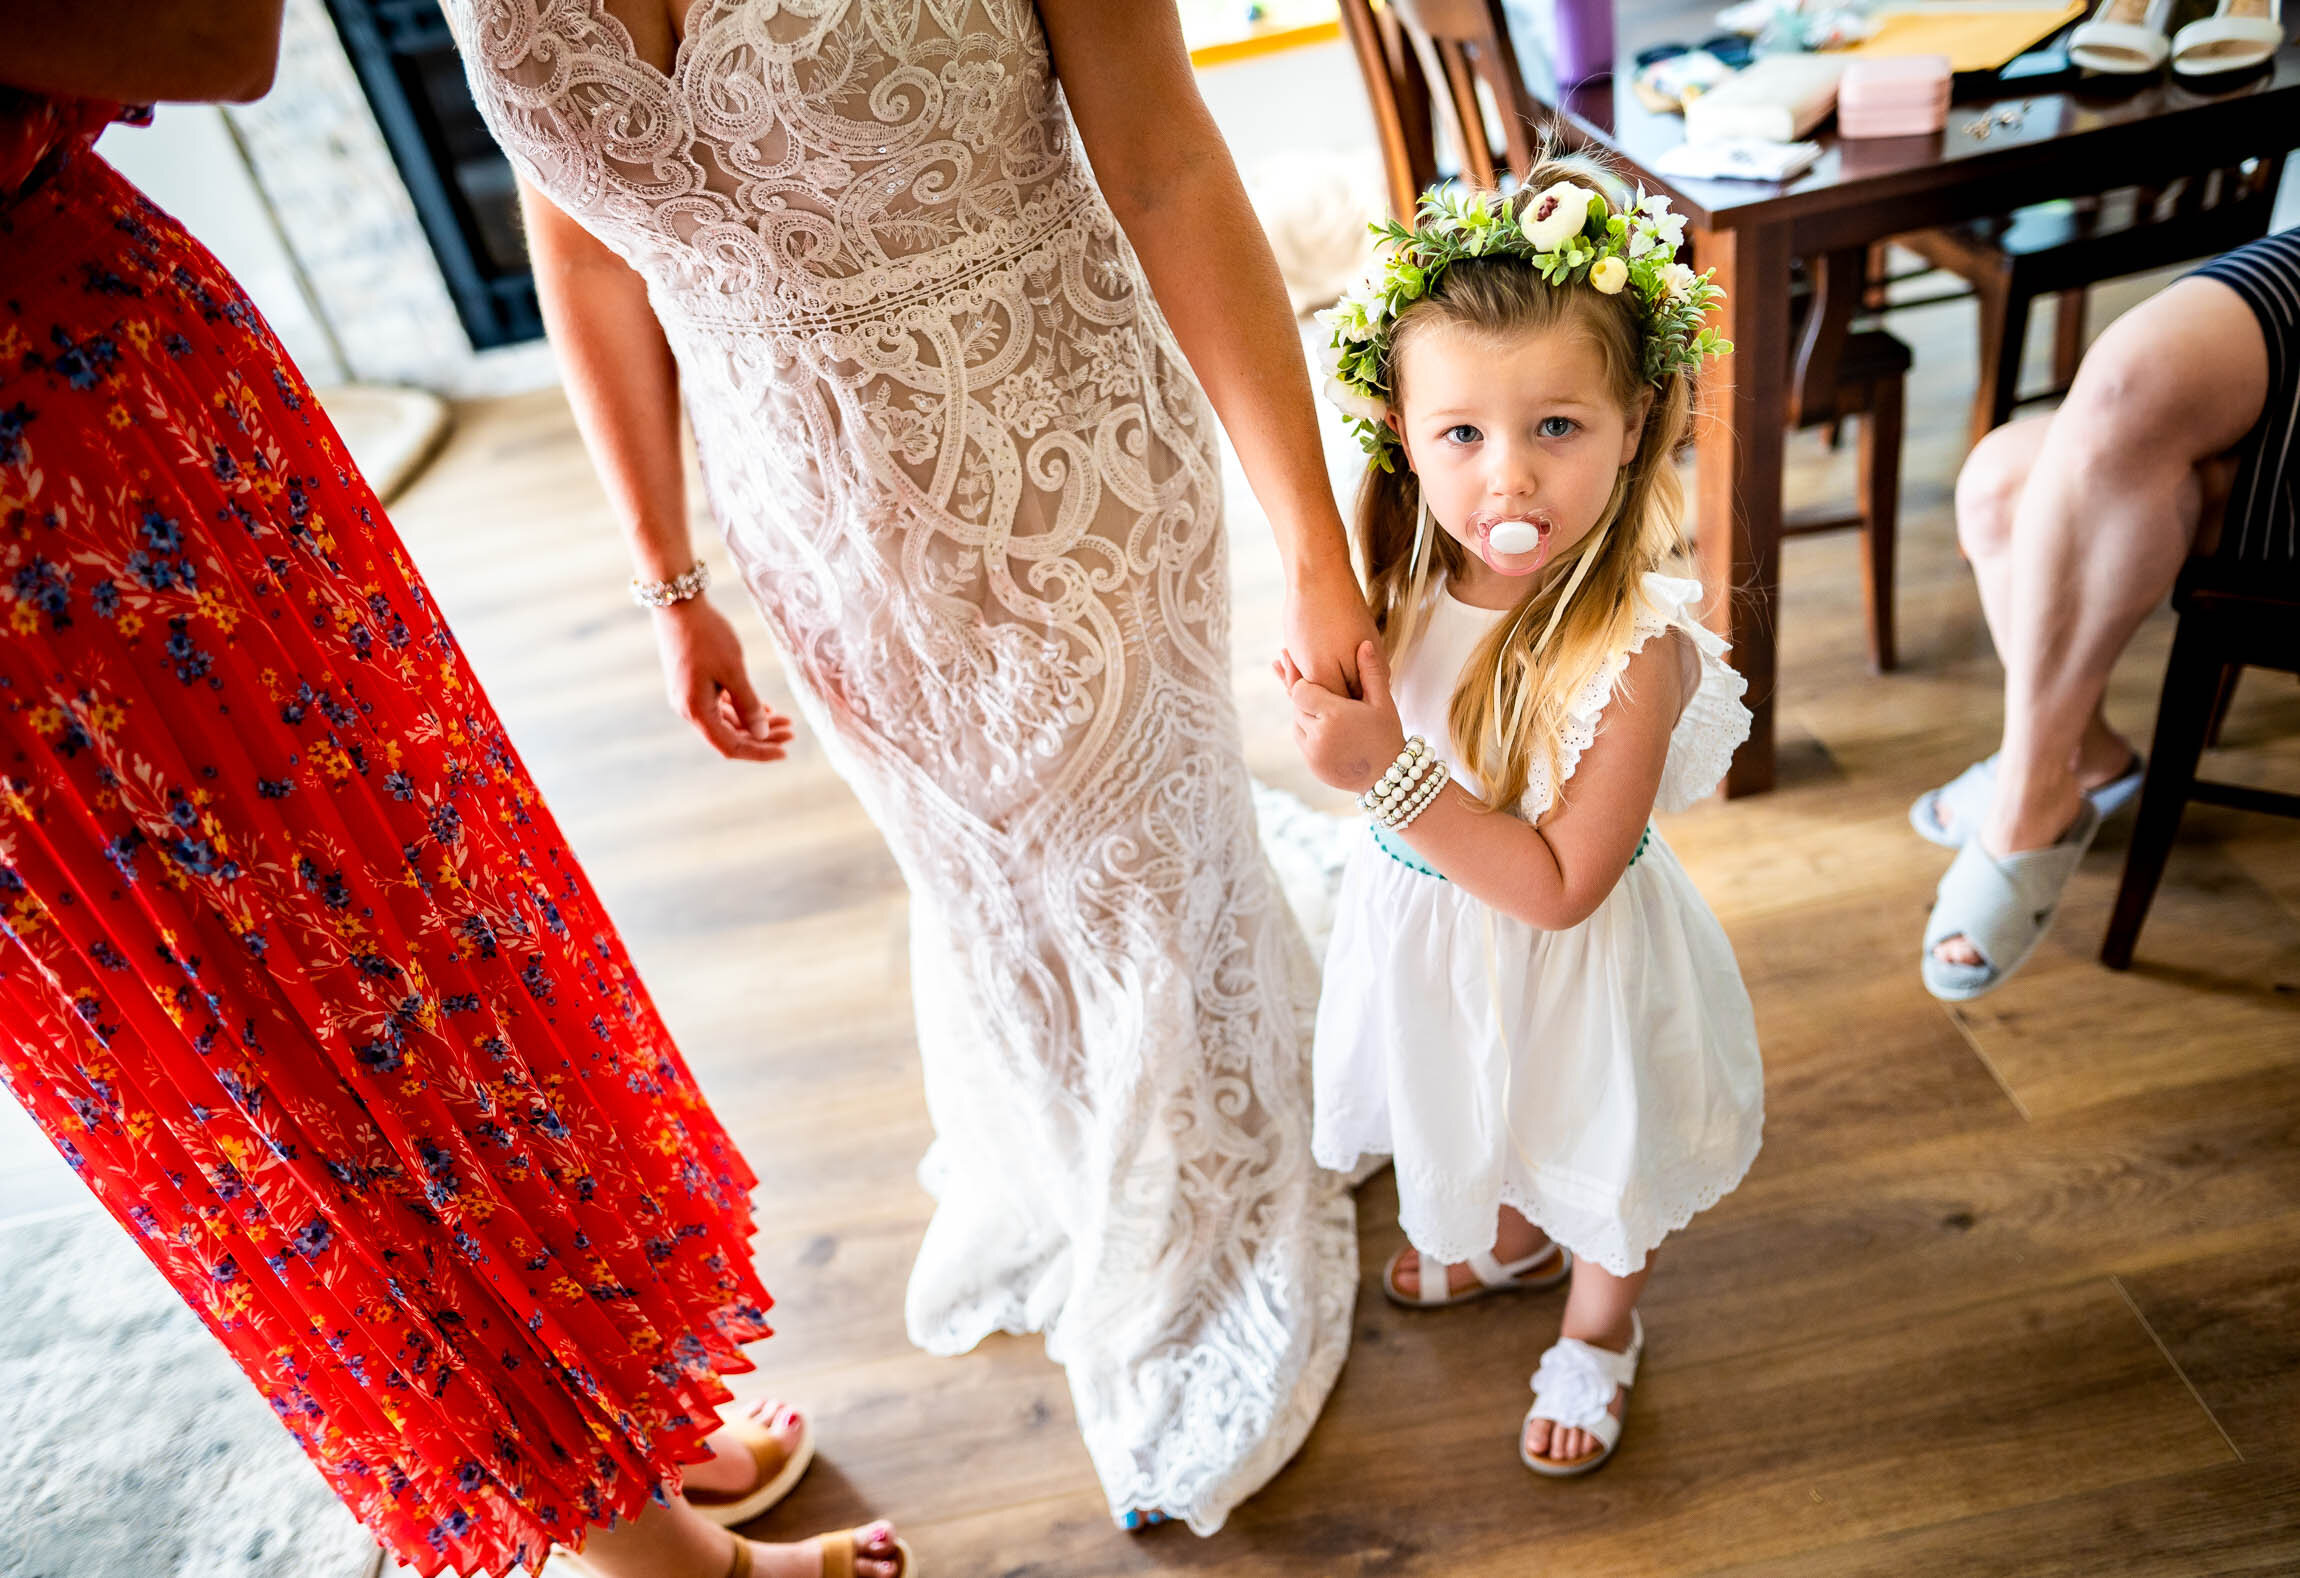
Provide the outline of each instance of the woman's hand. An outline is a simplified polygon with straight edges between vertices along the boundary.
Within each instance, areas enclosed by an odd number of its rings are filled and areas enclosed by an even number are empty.
[[[729,620],[700,595],[653,611],[671,708],[692,723],[720,755],[731,760],[770,762],[783,759],[793,731],[790,720],[766,708],[747,677],[740,640]]]
[[[1289,585],[1284,606],[1284,650],[1297,675],[1340,697],[1364,697],[1359,661],[1360,650],[1375,641],[1376,633],[1362,588],[1345,566],[1338,575],[1306,572]]]
[[[1281,656],[1274,667],[1294,706],[1296,742],[1315,777],[1330,787],[1359,793],[1375,784],[1404,747],[1405,735],[1390,692],[1388,667],[1376,643],[1368,638],[1357,647],[1353,661],[1364,691],[1363,700],[1350,699],[1303,675],[1290,656]]]

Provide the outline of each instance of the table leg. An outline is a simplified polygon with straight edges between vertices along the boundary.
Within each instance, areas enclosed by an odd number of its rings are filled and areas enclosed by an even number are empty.
[[[1710,596],[1708,625],[1732,644],[1732,660],[1747,682],[1753,730],[1725,778],[1728,799],[1764,792],[1774,786],[1775,616],[1789,363],[1789,243],[1785,226],[1699,232],[1693,239],[1699,266],[1713,269],[1725,293],[1717,325],[1737,350],[1704,373],[1703,415],[1697,419],[1695,521],[1702,574]]]

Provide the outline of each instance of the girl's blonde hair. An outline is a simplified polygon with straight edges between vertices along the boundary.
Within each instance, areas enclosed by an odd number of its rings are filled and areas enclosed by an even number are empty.
[[[1643,321],[1632,293],[1604,294],[1584,283],[1547,284],[1531,265],[1514,256],[1463,260],[1448,268],[1432,292],[1400,313],[1391,346],[1392,410],[1401,414],[1410,398],[1406,368],[1411,341],[1435,328],[1453,326],[1493,340],[1563,326],[1586,334],[1601,356],[1610,394],[1632,418],[1644,393],[1651,392],[1635,455],[1622,470],[1606,512],[1583,538],[1546,566],[1506,618],[1479,644],[1452,696],[1448,722],[1490,809],[1513,807],[1526,793],[1537,758],[1554,790],[1568,705],[1612,656],[1629,645],[1642,599],[1641,577],[1683,556],[1683,490],[1673,464],[1691,429],[1692,389],[1683,370],[1667,370],[1656,385],[1641,377]],[[1412,563],[1422,491],[1410,468],[1372,466],[1361,485],[1356,510],[1357,545],[1384,654],[1394,662],[1410,644],[1434,594],[1432,565],[1450,578],[1467,569],[1468,552],[1442,529],[1431,529],[1422,564]],[[1620,210],[1631,201],[1618,177],[1586,156],[1546,157],[1522,179],[1511,210],[1558,181],[1571,181],[1600,191]],[[1556,610],[1571,585],[1562,617]]]

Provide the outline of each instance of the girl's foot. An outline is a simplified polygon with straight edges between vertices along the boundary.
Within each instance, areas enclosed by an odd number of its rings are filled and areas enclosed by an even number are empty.
[[[1504,1207],[1500,1214],[1492,1258],[1504,1266],[1539,1256],[1514,1279],[1529,1286],[1552,1287],[1568,1268],[1565,1252],[1515,1210]],[[1409,1247],[1400,1253],[1387,1275],[1393,1296],[1408,1302],[1421,1302],[1422,1259],[1418,1252]],[[1446,1297],[1458,1297],[1480,1286],[1482,1280],[1472,1266],[1464,1263],[1445,1266]]]
[[[1155,1509],[1130,1509],[1119,1520],[1120,1526],[1128,1532],[1137,1532],[1162,1525],[1170,1521],[1168,1515]]]
[[[1586,1458],[1599,1458],[1623,1435],[1618,1423],[1612,1426],[1612,1440],[1601,1439],[1590,1411],[1609,1384],[1613,1393],[1605,1404],[1605,1414],[1618,1420],[1628,1400],[1628,1387],[1644,1345],[1635,1310],[1611,1327],[1576,1327],[1570,1314],[1556,1347],[1541,1356],[1541,1371],[1534,1372],[1534,1408],[1585,1421],[1592,1429],[1527,1414],[1518,1452],[1529,1468],[1564,1475],[1597,1465]],[[1597,1352],[1573,1356],[1572,1343]]]

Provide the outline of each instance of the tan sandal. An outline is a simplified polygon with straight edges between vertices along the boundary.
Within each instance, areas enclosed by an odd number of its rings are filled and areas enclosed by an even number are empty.
[[[819,1536],[821,1578],[856,1578],[856,1550],[854,1536],[858,1530],[848,1529]],[[908,1543],[898,1538],[894,1545],[900,1560],[897,1578],[919,1578],[919,1569]],[[745,1578],[748,1568],[747,1546],[743,1560],[744,1573],[729,1574],[729,1578]]]
[[[682,1493],[689,1505],[716,1524],[732,1528],[757,1518],[784,1499],[804,1474],[815,1457],[815,1437],[811,1419],[799,1414],[800,1437],[789,1449],[756,1417],[745,1412],[722,1425],[750,1455],[756,1476],[752,1489],[734,1495],[689,1489]]]

